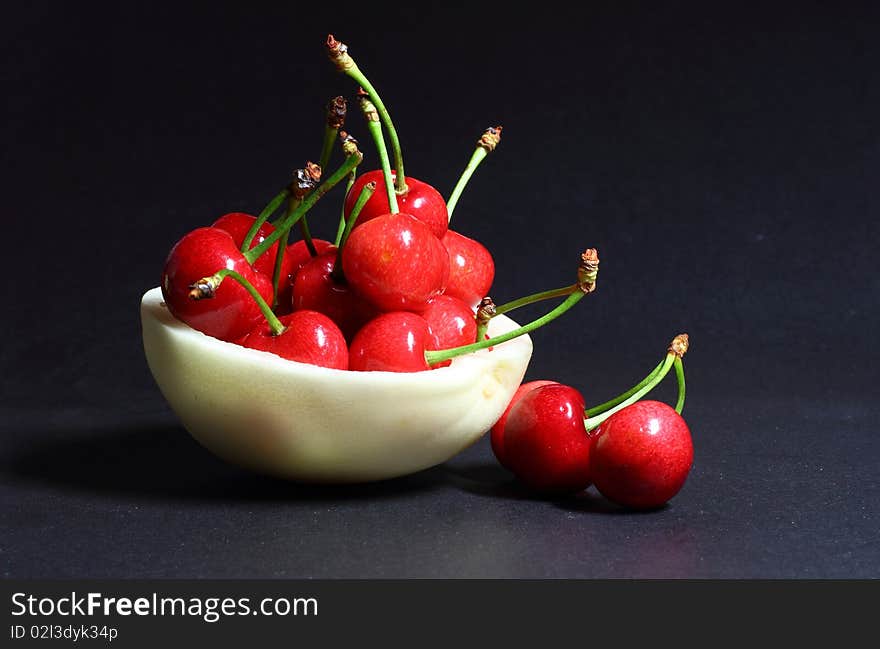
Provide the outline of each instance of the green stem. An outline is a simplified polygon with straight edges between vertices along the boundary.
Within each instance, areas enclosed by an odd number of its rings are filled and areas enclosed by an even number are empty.
[[[331,274],[332,278],[338,282],[344,281],[344,275],[342,261],[345,244],[364,206],[376,190],[376,186],[375,182],[368,182],[362,189],[353,207],[345,226],[345,229],[338,245],[336,257]]]
[[[273,286],[273,309],[278,307],[278,300],[279,286],[283,264],[284,257],[286,253],[287,245],[289,237],[289,229],[282,236],[279,241],[273,272],[272,284]],[[291,214],[302,202],[302,200],[292,196],[290,200],[287,212],[285,218]],[[300,221],[301,228],[305,223],[305,216]],[[308,231],[306,225],[304,232]]]
[[[444,350],[426,351],[425,356],[427,363],[432,366],[436,364],[464,354],[475,352],[489,347],[503,343],[520,336],[531,332],[552,321],[566,312],[584,297],[586,293],[579,291],[568,296],[566,300],[548,313],[525,325],[501,335],[467,345]]]
[[[478,141],[477,148],[472,155],[465,169],[462,173],[447,203],[448,216],[451,221],[452,214],[462,193],[474,172],[490,152],[494,151],[500,142],[501,138],[502,126],[495,126],[485,130]]]
[[[382,134],[381,125],[379,121],[368,121],[368,129],[374,141],[379,157],[384,179],[389,205],[390,212],[393,214],[399,213],[399,206],[397,200],[397,195],[394,184],[394,177],[391,172],[390,162]]]
[[[524,306],[544,300],[567,296],[578,290],[578,284],[571,285],[534,294],[508,302],[496,307],[496,315],[503,314]]]
[[[250,282],[236,271],[228,269],[222,269],[212,276],[215,291],[226,277],[230,277],[243,286],[257,303],[269,326],[273,335],[279,335],[286,329],[275,315],[272,310],[264,299]]]
[[[664,361],[661,361],[642,381],[625,392],[610,400],[601,404],[585,410],[586,417],[591,417],[600,414],[624,401],[640,390],[652,380],[656,374],[663,367]]]
[[[379,157],[389,203],[389,208],[392,214],[399,213],[399,208],[387,150],[382,132],[381,122],[375,106],[363,90],[359,97],[359,105],[366,119],[368,130],[373,140]]]
[[[448,214],[450,221],[454,210],[461,195],[474,172],[480,164],[488,155],[488,151],[484,148],[478,147],[474,152],[467,165],[460,177],[452,193],[447,201],[447,208]]]
[[[346,242],[350,235],[363,208],[372,196],[376,189],[376,182],[369,182],[362,188],[347,220],[337,251],[337,265],[341,263],[341,254]]]
[[[309,226],[308,227],[307,218],[304,216],[300,219],[299,224],[302,236],[311,257],[319,255],[313,241]],[[284,237],[285,244],[288,237]]]
[[[394,158],[394,166],[396,173],[395,189],[398,194],[404,194],[407,190],[403,163],[402,150],[396,130],[393,124],[389,113],[376,90],[355,64],[346,73],[366,91],[377,110],[382,123],[388,132]]]
[[[678,386],[678,397],[675,410],[680,415],[684,406],[686,389],[683,363],[681,357],[676,356],[674,364]]]
[[[616,413],[641,399],[644,395],[651,391],[666,375],[674,364],[676,354],[669,352],[658,370],[644,386],[629,397],[614,407],[600,414],[593,417],[586,418],[584,423],[587,431],[594,429],[611,416]]]
[[[338,129],[327,125],[325,129],[321,155],[319,161],[319,165],[322,170],[326,168],[329,162],[338,134]]]
[[[344,73],[357,83],[367,94],[377,110],[381,121],[387,130],[391,142],[396,173],[396,192],[403,195],[407,191],[401,144],[389,113],[376,89],[359,69],[356,63],[348,51],[348,47],[334,38],[332,34],[327,37],[326,45],[328,54],[340,72]]]
[[[345,201],[346,198],[350,192],[356,180],[356,170],[353,170],[349,175],[343,201],[343,207],[342,207],[336,236],[334,240],[334,245],[338,247],[340,244],[346,226]]]
[[[244,253],[245,257],[250,264],[268,249],[295,225],[309,209],[329,191],[352,171],[363,159],[363,155],[357,151],[348,156],[344,163],[325,181],[305,198],[300,206],[292,213],[284,218],[272,234],[259,245]]]
[[[249,248],[260,228],[266,221],[281,205],[290,195],[290,188],[285,188],[269,202],[254,222],[246,235],[241,247],[241,252],[246,252]]]
[[[314,191],[316,186],[322,175],[322,167],[311,162],[307,162],[305,167],[294,172],[294,179],[291,187],[292,195],[289,208],[285,214],[285,218],[291,214],[301,203],[304,196]],[[318,254],[312,239],[307,217],[303,215],[299,222],[302,238],[310,255],[314,258]],[[288,237],[283,237],[286,246]]]

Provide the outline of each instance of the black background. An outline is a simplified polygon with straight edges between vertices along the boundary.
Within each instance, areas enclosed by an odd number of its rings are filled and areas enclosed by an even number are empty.
[[[880,163],[879,11],[868,3],[824,9],[820,3],[767,4],[759,9],[694,3],[598,3],[573,11],[542,2],[521,11],[497,4],[388,7],[308,7],[303,3],[36,3],[2,9],[2,169],[5,278],[2,284],[4,339],[0,352],[2,575],[15,577],[877,577],[880,449],[875,423],[878,310],[876,187]],[[598,246],[603,264],[597,294],[533,337],[536,350],[527,376],[571,383],[593,404],[619,393],[655,365],[676,332],[689,332],[687,419],[695,438],[695,466],[682,492],[663,510],[642,514],[623,513],[594,493],[559,502],[534,499],[494,462],[486,440],[443,466],[391,482],[353,487],[305,487],[256,476],[217,461],[185,434],[154,385],[140,347],[139,299],[158,279],[166,253],[181,235],[230,211],[257,211],[321,145],[323,105],[329,97],[355,90],[325,59],[323,41],[329,31],[345,41],[392,111],[404,148],[408,172],[448,194],[485,126],[503,124],[504,142],[476,173],[455,214],[454,228],[487,244],[496,258],[496,302],[568,282],[581,249]],[[316,207],[313,228],[327,237],[334,231],[339,195]],[[348,120],[373,166],[377,163],[357,115]],[[672,380],[657,395],[673,399]]]

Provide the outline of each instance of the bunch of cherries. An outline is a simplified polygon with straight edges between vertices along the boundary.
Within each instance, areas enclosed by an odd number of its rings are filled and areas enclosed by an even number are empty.
[[[209,336],[295,361],[341,370],[409,372],[426,371],[449,364],[457,356],[492,347],[549,323],[595,290],[599,260],[595,248],[581,253],[574,283],[497,306],[487,295],[495,277],[493,257],[484,245],[449,228],[450,219],[464,189],[475,170],[500,142],[502,127],[487,128],[448,200],[430,185],[404,173],[401,145],[387,109],[344,45],[330,35],[325,47],[334,65],[359,85],[357,102],[379,157],[380,168],[357,175],[363,157],[356,140],[343,129],[349,105],[341,95],[328,102],[323,150],[317,164],[309,161],[257,216],[235,211],[185,235],[171,249],[162,272],[161,287],[165,305],[176,318]],[[660,505],[678,492],[691,465],[690,435],[680,414],[684,393],[681,359],[688,340],[680,335],[669,358],[636,387],[602,406],[584,411],[584,400],[575,389],[545,380],[523,384],[491,433],[492,447],[499,461],[528,485],[543,492],[578,492],[593,484],[608,498],[634,508]],[[346,180],[346,191],[334,241],[312,238],[307,213],[324,195]],[[534,321],[496,337],[487,336],[491,318],[536,301],[564,297],[560,305]],[[680,383],[680,402],[675,409],[656,402],[638,401],[674,366]],[[324,172],[339,141],[345,159],[329,177]],[[290,244],[290,231],[297,226],[302,238]]]

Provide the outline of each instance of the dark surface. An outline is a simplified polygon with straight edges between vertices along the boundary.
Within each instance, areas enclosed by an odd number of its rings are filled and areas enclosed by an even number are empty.
[[[410,8],[390,26],[351,11],[303,16],[281,5],[196,9],[34,3],[6,14],[1,30],[3,99],[0,126],[7,274],[1,286],[5,333],[0,355],[0,564],[5,577],[880,577],[876,346],[880,293],[876,262],[880,132],[879,11],[866,5],[826,11],[811,3],[726,13],[675,3],[656,8],[616,2],[575,15],[542,3],[542,14],[499,16],[473,3],[468,10]],[[405,147],[407,171],[448,193],[484,127],[503,123],[505,141],[475,176],[456,213],[455,228],[488,244],[496,258],[496,301],[567,283],[579,250],[596,245],[602,254],[600,288],[589,301],[533,337],[536,349],[527,377],[571,382],[594,404],[622,391],[657,362],[674,333],[689,331],[687,419],[695,437],[696,464],[682,492],[662,511],[623,513],[593,492],[560,502],[533,499],[494,462],[486,440],[445,465],[388,483],[353,487],[302,487],[250,474],[217,461],[188,437],[157,391],[142,356],[137,308],[141,293],[157,284],[164,256],[178,237],[230,210],[257,211],[320,146],[322,104],[354,88],[325,61],[321,43],[329,30],[345,40],[390,107]],[[318,206],[313,227],[326,236],[334,228],[339,196]],[[369,157],[372,153],[358,116],[349,121]],[[673,398],[671,382],[658,396]]]

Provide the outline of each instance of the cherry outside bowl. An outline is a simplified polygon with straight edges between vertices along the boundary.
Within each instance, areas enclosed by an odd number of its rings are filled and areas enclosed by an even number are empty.
[[[207,336],[173,317],[162,302],[161,289],[154,288],[143,295],[141,306],[143,342],[147,363],[162,393],[188,432],[211,452],[228,461],[267,474],[304,482],[345,483],[374,481],[406,475],[445,462],[478,440],[500,417],[523,378],[532,354],[532,340],[526,335],[486,350],[455,358],[448,367],[417,373],[357,372],[329,369],[286,360],[266,352],[249,349]],[[518,324],[503,315],[491,320],[490,336],[517,328]]]

